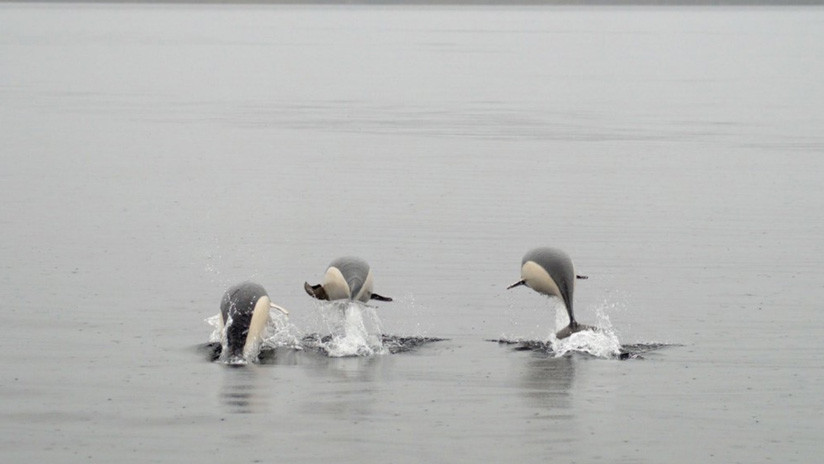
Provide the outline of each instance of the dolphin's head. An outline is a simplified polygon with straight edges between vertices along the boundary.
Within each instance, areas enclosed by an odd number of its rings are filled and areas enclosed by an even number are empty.
[[[574,285],[576,276],[572,262],[568,255],[561,250],[550,248],[536,248],[526,253],[522,259],[521,274],[521,280],[507,287],[511,289],[520,285],[525,285],[539,293],[560,298],[564,302],[571,324],[575,324],[573,313],[573,299]]]

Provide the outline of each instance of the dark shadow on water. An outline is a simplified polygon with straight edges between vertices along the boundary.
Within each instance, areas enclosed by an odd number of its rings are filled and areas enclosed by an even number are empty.
[[[679,344],[653,343],[638,343],[636,344],[632,344],[622,345],[622,354],[620,359],[644,359],[643,355],[647,353],[655,352],[666,348],[684,346]]]
[[[432,337],[417,337],[399,336],[382,334],[382,346],[387,349],[390,354],[404,353],[434,342],[446,341],[448,339]],[[322,335],[316,333],[305,336],[302,340],[302,347],[307,350],[320,352],[324,354],[328,354],[324,346],[333,340],[331,335]]]
[[[653,343],[637,343],[633,344],[621,345],[620,353],[612,358],[618,360],[643,359],[644,354],[670,347],[682,346],[677,344]],[[489,339],[486,341],[498,343],[500,345],[511,346],[514,351],[527,351],[549,355],[555,355],[551,343],[545,341],[523,340],[493,339]],[[577,355],[590,356],[585,353],[568,353],[566,357]]]
[[[406,337],[389,335],[383,334],[383,344],[388,349],[391,354],[401,353],[411,351],[428,344],[435,342],[447,341],[449,339],[433,337]]]
[[[195,350],[199,356],[201,356],[208,361],[212,362],[218,360],[222,349],[220,343],[214,342],[208,342],[210,343],[201,344],[196,346]]]
[[[255,364],[274,365],[297,365],[302,353],[311,353],[320,354],[324,357],[328,355],[324,346],[332,340],[331,335],[309,334],[302,339],[300,349],[288,347],[280,347],[276,348],[262,347]],[[383,346],[391,354],[396,354],[409,352],[428,344],[448,340],[443,338],[429,337],[414,337],[389,335],[383,334],[382,339]],[[211,342],[198,345],[194,348],[198,355],[210,362],[219,360],[222,349],[221,344],[217,342]],[[234,368],[243,366],[230,366]]]
[[[261,349],[255,364],[267,365],[271,364],[286,365],[294,365],[298,363],[298,355],[301,351],[286,347],[279,347],[277,348],[265,347]],[[219,360],[222,349],[221,344],[216,342],[211,342],[198,345],[194,348],[197,354],[207,361],[214,362]],[[227,367],[238,368],[246,365],[233,365],[227,364]]]

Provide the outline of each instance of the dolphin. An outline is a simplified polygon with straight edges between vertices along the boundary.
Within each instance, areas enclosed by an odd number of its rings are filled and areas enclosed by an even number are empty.
[[[572,334],[584,330],[594,330],[594,327],[581,324],[576,321],[573,312],[573,296],[575,279],[586,279],[586,276],[576,275],[570,257],[563,251],[551,248],[535,248],[524,255],[521,268],[521,280],[507,287],[508,290],[518,286],[525,285],[539,293],[553,297],[561,298],[564,303],[569,319],[569,325],[555,334],[559,340],[568,337]]]
[[[271,302],[266,291],[261,285],[251,282],[243,282],[229,288],[225,293],[220,303],[221,321],[225,330],[225,358],[231,362],[238,362],[257,359],[258,349],[262,340],[262,335],[270,320],[269,309],[275,309],[288,316],[288,310]]]
[[[342,257],[331,262],[327,269],[322,284],[312,285],[305,281],[304,290],[311,296],[320,300],[342,300],[359,301],[365,303],[370,300],[387,301],[392,301],[392,298],[379,295],[373,292],[373,279],[371,270],[367,262],[355,257]]]

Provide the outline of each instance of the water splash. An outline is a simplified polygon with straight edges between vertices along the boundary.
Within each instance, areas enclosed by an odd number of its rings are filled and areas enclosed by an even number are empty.
[[[381,324],[374,307],[357,302],[345,301],[326,303],[321,304],[319,310],[329,336],[317,339],[317,347],[331,357],[366,356],[386,354],[390,352],[384,347]]]
[[[553,333],[550,342],[551,348],[555,357],[561,357],[571,352],[584,353],[601,358],[612,358],[619,357],[621,353],[621,345],[615,333],[609,330],[600,329],[598,330],[587,330],[575,333],[564,339],[556,339]]]
[[[403,336],[382,334],[382,323],[377,315],[376,308],[356,302],[341,301],[317,303],[314,326],[315,332],[306,334],[290,322],[287,317],[277,310],[270,310],[270,320],[257,346],[244,357],[233,359],[226,359],[220,355],[226,353],[225,332],[220,313],[204,320],[213,328],[208,342],[197,349],[210,360],[234,366],[244,365],[250,362],[271,364],[282,347],[289,350],[323,354],[329,357],[362,357],[409,352],[427,344],[447,340],[442,338],[423,336]]]
[[[554,333],[550,335],[549,341],[552,351],[557,358],[572,352],[586,353],[599,358],[612,358],[619,357],[622,351],[620,342],[607,313],[616,307],[616,303],[609,303],[605,301],[595,308],[597,330],[586,330],[575,333],[564,339],[557,339]],[[568,322],[565,309],[562,304],[561,310],[556,310],[556,331],[564,328]],[[558,313],[563,313],[563,317],[559,316]]]
[[[300,350],[302,349],[301,339],[303,335],[297,327],[289,321],[288,316],[275,309],[270,309],[269,313],[270,317],[269,322],[262,336],[262,343],[263,347],[275,349],[276,348],[285,347]]]
[[[626,311],[625,297],[606,299],[594,307],[595,317],[595,323],[591,324],[590,320],[583,321],[588,325],[594,325],[598,330],[577,332],[564,339],[557,339],[555,333],[568,325],[568,317],[565,306],[557,299],[553,299],[556,303],[555,312],[556,329],[544,339],[536,340],[505,337],[488,340],[499,344],[512,346],[515,351],[530,351],[556,357],[570,356],[576,353],[600,358],[624,360],[631,359],[644,359],[644,354],[675,346],[682,346],[677,344],[655,342],[651,343],[638,343],[622,345],[617,330],[613,327],[609,315]]]
[[[215,315],[207,318],[204,321],[208,324],[214,328],[209,338],[209,343],[222,343],[223,335],[223,327],[222,318],[220,313]]]
[[[215,349],[217,355],[215,360],[231,366],[239,366],[246,365],[250,361],[257,361],[262,350],[286,347],[299,350],[303,349],[301,342],[302,336],[297,327],[288,320],[287,316],[275,309],[270,309],[268,323],[255,346],[244,356],[238,356],[228,357],[226,348],[227,344],[226,337],[226,331],[220,313],[205,319],[206,323],[212,326],[213,330],[209,338],[209,344],[216,344],[220,346],[219,350]]]

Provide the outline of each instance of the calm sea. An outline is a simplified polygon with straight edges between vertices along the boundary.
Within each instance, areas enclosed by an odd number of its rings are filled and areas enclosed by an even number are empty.
[[[824,9],[816,7],[440,7],[21,4],[0,4],[0,339],[0,456],[4,463],[146,462],[360,462],[809,463],[821,459],[824,416]],[[333,358],[314,353],[280,349],[276,363],[235,369],[206,361],[194,348],[210,339],[212,317],[227,286],[249,279],[263,284],[302,334],[322,330],[321,308],[303,292],[303,282],[317,283],[332,258],[357,254],[372,263],[376,292],[396,298],[374,310],[385,334],[446,339],[400,354]],[[557,325],[554,303],[528,289],[504,290],[519,277],[521,256],[537,245],[563,248],[589,280],[579,281],[575,297],[578,320],[606,328],[622,345],[655,347],[635,359],[525,351],[488,339],[547,341]]]

